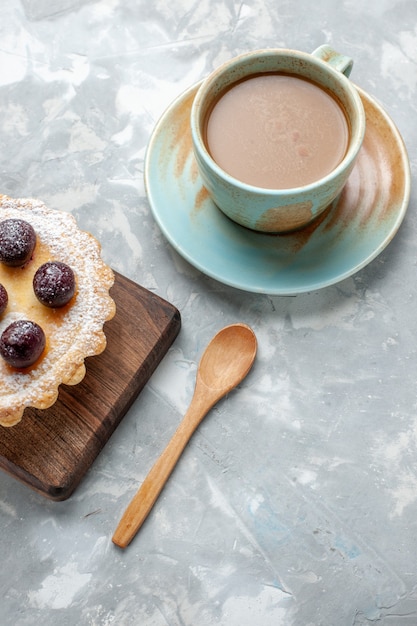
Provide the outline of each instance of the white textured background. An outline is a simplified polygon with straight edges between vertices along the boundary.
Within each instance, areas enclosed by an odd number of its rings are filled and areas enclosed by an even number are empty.
[[[150,213],[143,182],[144,151],[157,119],[177,95],[234,54],[265,46],[288,47],[311,51],[326,41],[356,60],[351,78],[384,106],[407,142],[414,183],[417,163],[417,5],[415,0],[317,0],[249,0],[241,2],[230,0],[7,0],[0,7],[0,191],[15,197],[37,196],[52,207],[74,213],[83,229],[92,231],[102,242],[104,259],[116,269],[175,304],[183,315],[181,335],[74,495],[64,503],[51,503],[2,473],[0,477],[0,623],[5,626],[307,626],[417,625],[417,227],[415,190],[404,223],[391,245],[363,271],[334,287],[290,298],[271,297],[235,291],[206,277],[183,261],[163,238]],[[122,511],[179,422],[191,398],[197,362],[206,343],[222,325],[241,320],[253,326],[259,340],[259,357],[248,378],[210,413],[199,429],[141,532],[125,553],[115,548],[110,539]]]

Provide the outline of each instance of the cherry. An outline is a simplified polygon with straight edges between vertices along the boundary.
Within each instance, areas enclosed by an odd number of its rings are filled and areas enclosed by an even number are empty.
[[[45,347],[46,341],[44,332],[40,326],[36,323],[28,320],[17,320],[9,325],[3,332],[0,338],[0,353],[4,360],[10,365],[17,368],[25,368],[34,364],[41,355]]]
[[[4,312],[7,306],[8,302],[8,294],[5,288],[1,283],[0,285],[0,315]]]
[[[11,218],[0,222],[0,261],[8,266],[15,267],[22,266],[30,260],[36,243],[36,235],[32,226],[24,220]]]
[[[33,281],[33,286],[34,292],[39,301],[46,306],[54,308],[66,305],[71,299],[75,292],[75,278],[73,270],[63,262],[57,261],[51,261],[45,263],[39,267],[34,276]]]

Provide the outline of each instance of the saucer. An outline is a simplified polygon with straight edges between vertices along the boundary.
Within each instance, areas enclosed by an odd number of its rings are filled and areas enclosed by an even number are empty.
[[[150,139],[145,160],[145,185],[152,213],[164,236],[179,254],[200,271],[222,283],[242,290],[273,295],[293,295],[326,287],[348,278],[372,261],[389,243],[396,233],[406,213],[410,194],[410,168],[406,149],[397,128],[389,117],[373,99],[358,88],[366,113],[366,134],[357,162],[340,196],[317,222],[296,232],[282,235],[257,233],[238,225],[225,216],[210,199],[199,175],[193,153],[189,121],[191,105],[199,85],[194,85],[176,99],[160,118]]]

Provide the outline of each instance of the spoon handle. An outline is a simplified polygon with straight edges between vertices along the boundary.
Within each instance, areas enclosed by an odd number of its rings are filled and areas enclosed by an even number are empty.
[[[187,412],[164,450],[153,466],[139,489],[127,507],[120,521],[112,538],[113,543],[122,548],[126,548],[138,531],[152,508],[188,442],[198,425],[211,407],[205,403],[200,401],[199,397],[195,394]]]

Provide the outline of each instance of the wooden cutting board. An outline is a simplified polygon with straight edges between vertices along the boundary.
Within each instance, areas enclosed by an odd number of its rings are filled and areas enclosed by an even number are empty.
[[[117,311],[115,317],[105,324],[107,347],[103,354],[86,359],[87,372],[83,382],[73,387],[61,385],[58,401],[48,410],[27,409],[20,423],[10,428],[0,427],[0,468],[36,491],[53,500],[65,500],[71,495],[164,356],[179,332],[181,323],[179,311],[171,304],[120,274],[115,273],[115,281],[111,294],[116,303]]]

